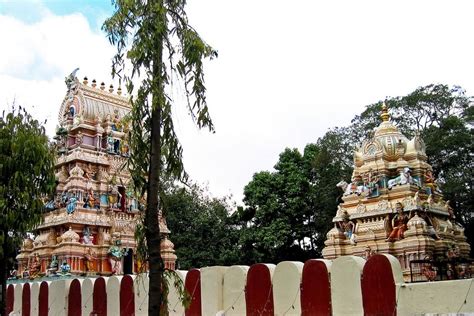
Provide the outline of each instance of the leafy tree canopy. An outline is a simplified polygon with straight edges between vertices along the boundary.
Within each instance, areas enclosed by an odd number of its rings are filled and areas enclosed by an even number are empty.
[[[216,51],[202,40],[198,33],[190,26],[185,9],[186,0],[114,0],[116,12],[102,25],[110,41],[118,50],[113,60],[112,74],[117,75],[126,82],[128,91],[132,96],[132,120],[130,168],[137,195],[142,196],[146,193],[147,202],[145,207],[142,225],[137,225],[138,249],[137,255],[140,259],[148,261],[150,285],[148,311],[149,315],[157,315],[161,310],[165,310],[162,293],[166,290],[166,284],[162,282],[164,269],[160,251],[161,236],[158,221],[158,210],[163,208],[160,198],[164,192],[162,180],[165,176],[180,180],[187,179],[182,160],[182,148],[174,131],[173,114],[174,100],[169,92],[173,79],[179,78],[184,87],[189,113],[199,128],[207,127],[210,131],[214,131],[206,101],[206,91],[204,82],[203,59],[217,57]],[[124,74],[127,61],[131,63],[131,74]],[[139,82],[138,89],[134,88],[134,80]]]
[[[349,180],[352,172],[352,157],[354,148],[379,124],[382,102],[378,102],[367,106],[364,112],[354,118],[350,126],[333,128],[313,144],[308,144],[302,154],[296,149],[285,149],[280,155],[279,160],[272,171],[257,172],[244,190],[246,209],[240,209],[236,214],[247,225],[242,225],[241,246],[249,256],[257,261],[277,262],[283,260],[303,260],[310,257],[320,256],[328,230],[333,226],[332,222],[341,194],[334,186],[342,179]],[[466,232],[471,243],[474,239],[473,202],[474,198],[473,189],[473,115],[474,111],[469,98],[461,87],[442,85],[429,85],[417,89],[406,96],[390,98],[385,101],[389,107],[392,120],[407,137],[413,136],[416,131],[420,131],[427,146],[428,161],[433,167],[436,176],[444,181],[443,190],[446,199],[451,200],[460,221],[468,227]]]
[[[240,261],[240,252],[238,248],[238,232],[236,227],[233,223],[230,214],[232,207],[226,198],[219,199],[210,197],[207,191],[196,184],[185,187],[173,185],[168,191],[164,200],[168,211],[167,218],[168,227],[172,233],[172,239],[175,245],[179,268],[187,270],[206,266],[221,265],[231,265]]]
[[[55,182],[54,169],[54,152],[49,144],[44,127],[21,107],[17,111],[14,107],[10,113],[3,112],[0,118],[0,274],[2,282],[2,289],[5,290],[5,282],[7,278],[7,262],[12,261],[21,240],[25,233],[31,230],[41,219],[41,215],[44,211],[43,199],[54,191]],[[4,310],[2,305],[0,310]]]

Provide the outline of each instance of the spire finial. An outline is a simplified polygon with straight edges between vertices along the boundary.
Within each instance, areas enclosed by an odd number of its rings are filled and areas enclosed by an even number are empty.
[[[390,115],[388,113],[388,108],[385,101],[383,101],[382,108],[382,112],[381,117],[383,122],[385,122],[389,121]]]

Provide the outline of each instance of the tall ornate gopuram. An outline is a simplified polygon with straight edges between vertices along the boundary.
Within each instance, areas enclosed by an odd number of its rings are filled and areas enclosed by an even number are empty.
[[[34,239],[26,239],[17,258],[19,276],[31,277],[47,275],[91,275],[130,274],[138,271],[141,263],[136,260],[136,243],[134,237],[135,228],[139,215],[140,202],[135,199],[131,189],[131,177],[126,165],[129,154],[128,136],[129,128],[128,114],[131,109],[128,97],[122,96],[120,87],[115,94],[112,84],[107,91],[103,82],[98,88],[95,79],[90,86],[86,77],[81,84],[73,72],[66,80],[67,92],[59,112],[59,127],[55,136],[58,154],[56,165],[56,173],[57,187],[54,199],[46,203],[46,212],[41,223],[34,232]],[[161,247],[166,268],[174,269],[176,257],[173,244],[167,237],[169,233],[165,219],[160,216],[160,230],[164,236]]]
[[[471,249],[464,235],[464,229],[457,223],[448,201],[444,201],[442,192],[432,174],[432,167],[428,164],[424,143],[419,134],[409,141],[390,121],[387,108],[384,103],[381,117],[382,122],[354,153],[354,168],[350,184],[342,180],[338,185],[343,191],[342,202],[338,207],[336,215],[333,219],[335,226],[328,232],[323,253],[324,258],[331,259],[345,255],[353,255],[366,257],[375,252],[390,254],[398,258],[406,277],[410,272],[410,261],[424,259],[443,259],[450,250],[457,251],[457,256],[467,258]]]

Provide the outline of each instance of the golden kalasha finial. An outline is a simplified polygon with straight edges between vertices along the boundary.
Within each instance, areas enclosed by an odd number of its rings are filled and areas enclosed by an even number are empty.
[[[105,90],[105,84],[103,81],[100,86],[101,91],[102,90]]]
[[[113,86],[111,83],[109,87],[109,91],[111,94],[114,90]]]
[[[117,90],[117,94],[120,95],[122,94],[122,90],[120,86],[119,87]]]
[[[383,122],[385,122],[389,121],[390,115],[388,113],[388,109],[386,104],[384,100],[383,102],[382,107],[382,112],[381,117]]]
[[[83,84],[87,85],[88,83],[88,78],[86,77],[84,77],[83,82]]]
[[[92,87],[94,87],[95,88],[97,84],[96,85],[96,81],[94,78],[92,81]]]

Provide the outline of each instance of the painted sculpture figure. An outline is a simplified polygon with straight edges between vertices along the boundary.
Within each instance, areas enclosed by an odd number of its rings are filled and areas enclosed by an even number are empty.
[[[122,244],[120,238],[119,240],[119,236],[115,236],[113,244],[109,249],[108,253],[110,257],[109,261],[112,268],[112,274],[120,275],[123,273],[122,268],[122,259],[127,252],[127,250],[123,248],[122,249]]]
[[[94,272],[94,263],[96,258],[95,257],[93,252],[91,248],[87,248],[86,254],[84,255],[85,263],[86,273]]]
[[[339,221],[338,224],[340,229],[348,240],[349,240],[351,244],[355,245],[357,243],[356,236],[354,233],[355,229],[355,226],[353,222],[349,220],[349,216],[346,211],[343,215],[343,219],[340,223]]]
[[[61,265],[59,274],[63,276],[67,276],[71,275],[70,270],[71,272],[71,268],[70,266],[66,260],[64,260]]]
[[[107,276],[113,273],[135,273],[136,262],[134,257],[136,246],[134,234],[140,211],[137,201],[143,197],[134,196],[131,176],[126,166],[130,153],[129,140],[130,122],[126,119],[131,110],[129,96],[123,96],[112,89],[100,89],[94,80],[89,85],[87,77],[81,83],[73,72],[66,80],[67,93],[61,105],[58,115],[58,126],[55,138],[58,155],[55,166],[57,184],[55,196],[45,202],[45,211],[42,222],[34,231],[35,241],[25,240],[18,256],[18,275],[26,277],[31,276],[62,274],[80,275],[94,273]],[[165,266],[174,269],[175,256],[174,249],[166,249]],[[164,220],[160,220],[160,231],[164,239],[170,233]],[[132,250],[128,252],[122,251],[113,238],[118,234],[121,242]],[[48,265],[53,254],[59,262],[57,267]],[[126,268],[121,266],[122,259],[127,262]],[[65,259],[67,266],[60,265]]]
[[[410,168],[406,167],[404,169],[400,171],[400,175],[397,177],[388,181],[388,188],[390,189],[396,185],[413,184],[415,184],[419,186],[420,184],[418,180],[412,177]]]
[[[396,202],[396,209],[397,213],[393,218],[391,222],[392,226],[392,229],[389,236],[386,240],[391,242],[403,239],[404,237],[404,233],[407,229],[407,223],[409,219],[407,215],[403,213],[403,206],[400,202]]]
[[[47,270],[47,275],[50,276],[56,276],[58,271],[59,264],[57,258],[57,256],[53,255],[52,258],[51,262],[48,269]]]
[[[33,279],[39,276],[41,264],[39,258],[38,253],[35,253],[31,259],[32,259],[29,267],[29,275],[30,279]]]
[[[463,227],[456,222],[452,207],[444,201],[442,193],[433,174],[433,168],[429,165],[425,145],[419,133],[415,133],[414,137],[410,139],[403,135],[396,126],[391,123],[387,107],[383,104],[380,125],[374,129],[354,152],[354,167],[350,184],[343,180],[336,184],[343,192],[336,214],[333,219],[334,227],[328,232],[325,247],[322,252],[325,259],[334,259],[343,255],[354,255],[367,258],[367,248],[372,253],[385,253],[393,255],[399,259],[406,280],[410,280],[410,261],[431,258],[431,260],[446,259],[446,250],[455,244],[458,248],[460,258],[469,258],[470,247],[466,240]]]

